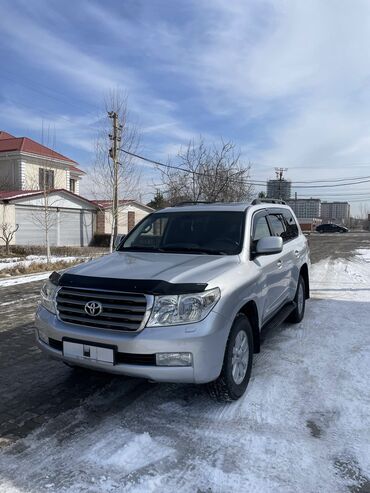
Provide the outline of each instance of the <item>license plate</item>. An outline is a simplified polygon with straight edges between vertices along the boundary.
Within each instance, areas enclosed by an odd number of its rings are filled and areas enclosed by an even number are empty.
[[[88,344],[76,343],[75,342],[63,341],[63,354],[64,356],[85,361],[99,362],[111,365],[115,364],[114,363],[114,350],[110,348],[106,348]]]

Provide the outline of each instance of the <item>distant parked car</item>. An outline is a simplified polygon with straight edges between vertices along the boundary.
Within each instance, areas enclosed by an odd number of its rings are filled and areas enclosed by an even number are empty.
[[[335,224],[329,223],[331,224],[322,224],[316,227],[316,231],[320,233],[337,233],[335,232],[344,233],[348,233],[348,228]]]

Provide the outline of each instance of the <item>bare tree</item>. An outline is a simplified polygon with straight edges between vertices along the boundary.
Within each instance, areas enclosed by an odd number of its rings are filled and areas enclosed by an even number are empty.
[[[2,210],[2,217],[0,225],[0,239],[4,243],[5,247],[5,252],[7,255],[10,254],[10,246],[15,235],[19,227],[18,223],[14,225],[7,217],[7,210],[10,205],[4,204]]]
[[[58,168],[53,158],[49,157],[48,159],[44,160],[42,165],[38,167],[38,176],[37,174],[27,179],[26,188],[40,191],[42,197],[40,205],[41,207],[34,210],[31,215],[31,222],[43,232],[44,242],[46,250],[46,258],[48,264],[50,262],[51,252],[50,246],[52,230],[57,226],[58,220],[58,213],[57,209],[60,204],[60,199],[52,194],[54,190],[60,188],[65,188],[66,184],[63,173],[58,174]],[[51,148],[53,151],[55,147],[55,131]],[[47,140],[49,141],[50,128],[48,129]]]
[[[182,201],[193,201],[228,202],[249,200],[255,191],[249,181],[251,165],[243,166],[240,160],[240,154],[233,143],[221,141],[219,145],[207,146],[201,137],[198,142],[191,141],[185,149],[181,148],[178,154],[179,164],[175,167],[182,169],[164,168],[159,168],[164,186],[163,191],[166,198],[170,204]]]
[[[359,207],[360,217],[362,219],[367,220],[370,213],[370,207],[367,202],[362,202]]]
[[[114,225],[117,215],[119,219],[120,200],[129,198],[133,199],[137,199],[139,195],[139,186],[141,175],[134,163],[133,158],[123,153],[121,148],[133,153],[137,151],[140,139],[137,127],[130,122],[130,117],[128,109],[128,99],[127,94],[119,90],[111,90],[105,98],[105,116],[101,127],[99,130],[95,145],[95,159],[91,175],[92,179],[92,194],[96,200],[106,200],[111,201],[112,205],[109,210],[111,222],[111,235],[110,248],[113,249],[114,235]],[[114,164],[113,160],[109,157],[112,144],[110,137],[112,133],[111,122],[108,116],[108,112],[116,112],[118,116],[118,120],[120,127],[120,145],[118,146],[116,158],[119,164],[117,176],[118,196],[118,207],[114,209],[114,198],[115,179]],[[107,210],[105,207],[104,211],[106,214]]]

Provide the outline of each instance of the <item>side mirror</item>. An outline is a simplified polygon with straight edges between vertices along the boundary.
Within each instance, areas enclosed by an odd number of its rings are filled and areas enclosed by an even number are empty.
[[[256,255],[268,255],[277,254],[281,252],[283,248],[283,238],[276,236],[271,236],[269,237],[264,237],[258,240],[255,251]]]

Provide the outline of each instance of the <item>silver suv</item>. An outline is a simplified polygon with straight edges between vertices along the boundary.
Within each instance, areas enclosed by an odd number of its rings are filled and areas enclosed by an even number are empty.
[[[264,332],[286,320],[297,324],[304,317],[305,301],[309,296],[309,258],[307,242],[291,209],[282,202],[254,200],[251,204],[239,203],[199,204],[185,203],[153,213],[140,222],[123,240],[114,253],[72,268],[61,274],[53,273],[43,287],[36,318],[38,344],[44,351],[72,366],[79,366],[158,381],[208,383],[211,394],[219,400],[235,400],[243,394],[250,378],[253,354],[259,352]]]

